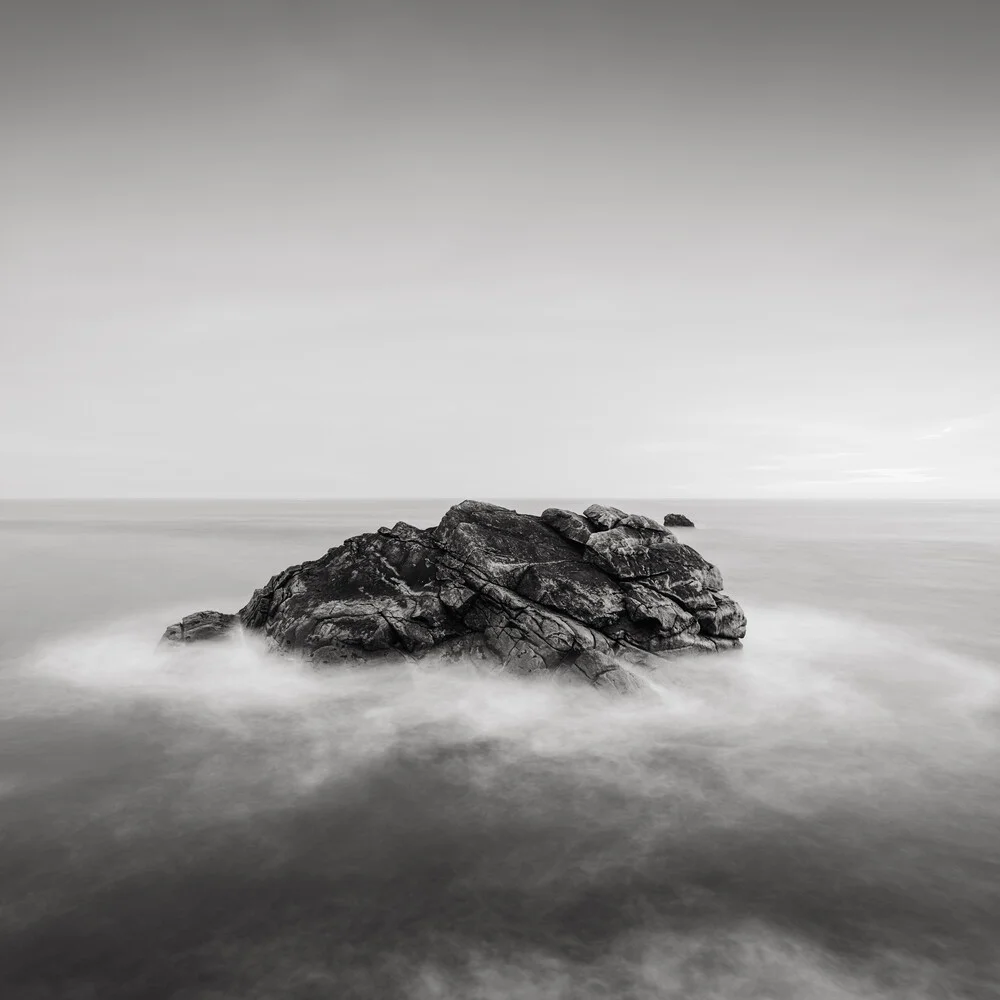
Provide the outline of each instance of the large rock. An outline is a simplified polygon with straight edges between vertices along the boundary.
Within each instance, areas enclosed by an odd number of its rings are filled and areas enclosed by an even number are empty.
[[[318,663],[356,664],[415,659],[430,653],[483,660],[512,672],[556,671],[619,691],[635,690],[646,670],[683,651],[715,651],[739,645],[747,624],[741,608],[723,593],[719,571],[653,519],[594,504],[581,514],[551,508],[538,518],[484,502],[466,501],[451,508],[435,528],[422,530],[404,523],[352,538],[315,560],[284,570],[258,589],[237,616],[202,611],[167,629],[163,642],[186,642],[229,635],[236,624],[261,635],[272,649],[299,654]]]

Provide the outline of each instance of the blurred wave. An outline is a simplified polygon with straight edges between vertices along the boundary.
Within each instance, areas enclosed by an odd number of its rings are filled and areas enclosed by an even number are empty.
[[[3,816],[0,981],[11,998],[415,998],[910,998],[995,996],[1000,976],[1000,689],[993,664],[862,617],[747,602],[754,640],[739,654],[677,661],[657,674],[658,696],[628,700],[546,681],[511,680],[452,665],[315,672],[294,660],[271,658],[250,642],[154,653],[146,618],[42,643],[0,673],[0,808]]]

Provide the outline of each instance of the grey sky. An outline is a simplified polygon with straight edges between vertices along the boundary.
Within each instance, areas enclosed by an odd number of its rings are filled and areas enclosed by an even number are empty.
[[[797,0],[385,2],[6,0],[0,25],[0,105],[4,136],[0,246],[0,496],[574,495],[591,496],[1000,496],[1000,280],[1000,4]]]

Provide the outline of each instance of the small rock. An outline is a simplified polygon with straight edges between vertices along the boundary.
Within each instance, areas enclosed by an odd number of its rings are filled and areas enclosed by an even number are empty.
[[[161,639],[161,643],[188,643],[197,641],[223,639],[229,636],[240,623],[238,615],[207,610],[188,615],[179,622],[168,627]]]
[[[694,522],[685,515],[677,513],[671,513],[664,516],[663,525],[670,527],[695,527]]]

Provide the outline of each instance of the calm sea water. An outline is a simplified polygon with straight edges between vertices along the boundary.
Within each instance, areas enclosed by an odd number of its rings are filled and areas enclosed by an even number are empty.
[[[201,607],[236,610],[269,575],[358,533],[403,519],[424,527],[437,521],[451,500],[338,502],[0,502],[0,997],[20,1000],[335,998],[697,998],[1000,997],[1000,502],[887,502],[611,501],[651,516],[681,509],[700,525],[684,537],[718,565],[751,620],[744,652],[680,661],[660,673],[660,699],[637,702],[574,689],[478,676],[461,668],[315,673],[242,644],[156,656],[152,650],[165,624]],[[554,499],[501,501],[525,512],[589,502]]]

